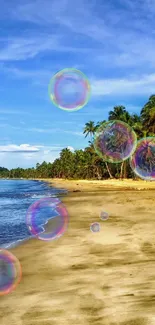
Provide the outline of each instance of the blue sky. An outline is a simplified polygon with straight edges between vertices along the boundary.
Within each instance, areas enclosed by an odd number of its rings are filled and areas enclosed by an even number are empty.
[[[138,113],[151,94],[155,93],[155,24],[154,20],[155,12],[155,0],[100,0],[94,1],[90,0],[39,0],[33,1],[21,0],[7,1],[1,0],[0,18],[1,22],[0,27],[0,165],[9,168],[35,166],[37,162],[52,161],[58,157],[61,149],[68,146],[75,149],[83,148],[88,144],[82,133],[85,123],[90,120],[97,121],[106,119],[109,111],[116,105],[124,105],[132,113]],[[48,84],[53,75],[58,71],[68,67],[77,68],[87,75],[92,87],[92,93],[88,104],[82,109],[72,113],[61,110],[53,105],[48,96]]]

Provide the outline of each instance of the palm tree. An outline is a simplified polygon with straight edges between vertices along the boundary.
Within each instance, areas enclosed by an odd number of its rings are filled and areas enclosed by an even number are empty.
[[[150,135],[155,134],[155,95],[151,95],[153,96],[150,96],[149,100],[144,106],[141,111],[141,117],[143,126],[145,130],[147,130],[148,135]]]
[[[110,179],[114,179],[113,178],[111,171],[107,162],[105,161],[104,161],[107,171],[109,175]],[[96,131],[98,127],[99,128],[102,124],[106,123],[106,120],[102,120],[104,121],[98,121],[96,125]]]
[[[71,178],[73,176],[74,172],[74,155],[68,148],[64,148],[64,150],[63,148],[60,154],[61,166],[62,169],[61,169],[63,173],[63,176],[66,178]]]
[[[149,113],[150,118],[148,127],[149,129],[149,131],[152,135],[152,133],[155,134],[155,107],[152,107],[150,111],[150,115]]]
[[[121,120],[123,122],[130,124],[131,122],[131,117],[129,113],[127,112],[125,107],[121,105],[119,106],[115,106],[112,111],[109,112],[109,115],[108,120]],[[125,175],[126,173],[126,161],[123,161],[121,164],[120,178],[123,178],[123,170]]]
[[[142,126],[142,121],[141,117],[136,114],[132,114],[134,115],[131,115],[130,120],[130,125],[133,129],[136,132],[137,136],[138,139],[142,138],[146,136],[147,131],[145,131],[143,125]]]
[[[85,139],[90,133],[91,141],[89,141],[91,148],[92,146],[94,151],[93,141],[93,137],[97,129],[101,124],[105,122],[106,121],[99,122],[95,125],[96,124],[92,121],[88,122],[85,124],[84,133],[83,131],[84,135],[86,132]],[[114,178],[113,177],[111,173],[108,165],[106,161],[105,163],[106,167],[110,178]]]
[[[109,112],[109,116],[108,120],[121,120],[125,122],[124,119],[126,118],[124,117],[126,112],[126,108],[124,106],[120,105],[121,106],[115,106],[112,111]]]
[[[96,126],[94,122],[95,121],[90,121],[86,123],[85,126],[83,133],[84,135],[85,133],[85,139],[89,134],[90,136],[90,140],[92,144],[93,136],[96,130]]]
[[[96,131],[97,129],[97,128],[101,126],[102,124],[106,123],[106,120],[102,120],[104,121],[98,121],[96,125]]]

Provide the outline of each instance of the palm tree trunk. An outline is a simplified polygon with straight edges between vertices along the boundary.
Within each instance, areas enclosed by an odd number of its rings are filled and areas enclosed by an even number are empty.
[[[96,166],[96,171],[97,179],[100,180],[102,179],[100,178],[102,178],[100,174],[99,168],[100,167]]]
[[[145,139],[147,135],[147,131],[143,131],[143,136]]]
[[[120,178],[122,179],[123,177],[123,172],[124,164],[124,160],[121,164]]]
[[[113,179],[113,177],[110,170],[107,162],[105,162],[106,168],[108,172],[110,179]]]
[[[124,174],[123,172],[124,176],[123,178],[125,178],[126,180],[127,176],[127,161],[124,161]]]

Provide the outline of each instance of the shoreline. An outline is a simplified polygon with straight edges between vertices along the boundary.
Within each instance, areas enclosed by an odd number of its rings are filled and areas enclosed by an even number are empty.
[[[104,191],[110,190],[114,191],[121,190],[129,190],[142,191],[155,190],[155,181],[134,180],[130,179],[116,180],[118,179],[98,180],[74,180],[60,179],[54,178],[52,179],[42,179],[40,180],[44,181],[57,188],[64,189],[68,190],[68,192],[79,191],[79,192],[88,191],[90,192],[96,190],[106,190]]]
[[[1,298],[1,325],[12,324],[20,325],[49,324],[80,325],[90,324],[95,325],[115,325],[119,324],[152,325],[155,319],[154,306],[154,296],[155,286],[154,277],[155,261],[154,257],[155,251],[155,238],[154,233],[155,225],[154,210],[155,202],[154,187],[147,189],[143,182],[138,183],[141,190],[137,190],[137,183],[134,191],[130,189],[131,184],[125,183],[125,187],[111,183],[109,186],[95,181],[70,181],[51,179],[47,181],[54,187],[68,190],[68,194],[62,197],[62,202],[66,207],[70,218],[68,228],[64,235],[50,242],[46,242],[33,238],[10,250],[19,260],[22,266],[22,280],[14,292]],[[100,232],[94,234],[89,230],[92,222],[99,222],[101,226]],[[100,216],[101,211],[107,212],[110,217],[105,221],[101,221]],[[39,179],[46,182],[48,179]]]
[[[28,241],[31,240],[36,239],[36,237],[30,233],[29,236],[29,237],[21,239],[16,240],[11,243],[5,244],[0,245],[1,249],[11,250],[17,247],[22,245]],[[60,198],[66,195],[67,195],[68,191],[66,189],[60,188],[59,189],[66,192],[60,192],[57,194],[52,195],[51,197],[58,197]],[[26,179],[24,180],[31,181],[38,181],[46,184],[47,185],[48,183],[49,188],[51,187],[49,183],[44,180],[36,179]],[[42,226],[43,231],[45,231],[45,229],[48,229],[48,224],[52,218],[48,220],[46,220],[45,224],[42,224],[41,228]],[[18,179],[10,179],[13,180],[18,180]],[[19,180],[23,180],[24,179],[20,179]],[[54,188],[56,188],[55,185]],[[7,178],[6,180],[8,180]]]
[[[55,193],[54,197],[57,197],[61,198],[62,204],[64,198],[72,193],[77,193],[77,195],[84,192],[90,193],[95,191],[95,192],[99,193],[100,192],[106,192],[110,191],[114,192],[119,191],[119,192],[134,191],[134,192],[139,191],[150,191],[155,190],[155,182],[151,182],[140,180],[136,181],[127,179],[121,180],[111,179],[98,181],[96,180],[78,180],[58,179],[55,178],[51,179],[23,179],[25,180],[42,182],[48,184],[49,187],[53,187],[57,189],[59,189],[66,192],[59,193],[57,196]],[[31,240],[35,240],[36,238],[30,234],[30,237],[19,240],[7,245],[6,246],[6,247],[3,246],[4,249],[11,250],[17,247],[22,245],[26,242]],[[51,220],[47,220],[45,224],[44,223],[43,228],[47,226],[45,225]],[[19,180],[17,179],[11,179],[14,180]]]
[[[21,178],[23,179],[18,178],[14,178],[6,179],[0,178],[0,179],[5,180],[26,180],[31,181],[29,180],[48,183],[49,185],[61,190],[67,190],[67,193],[70,192],[78,190],[81,191],[93,191],[94,189],[103,190],[126,190],[155,190],[155,181],[150,181],[139,179],[140,180],[128,179],[116,179],[94,180],[85,180],[79,179],[75,180],[73,179],[51,178]]]

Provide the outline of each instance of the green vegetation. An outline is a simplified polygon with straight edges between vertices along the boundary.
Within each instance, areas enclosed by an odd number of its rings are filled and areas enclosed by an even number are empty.
[[[93,146],[93,137],[96,130],[104,121],[99,122],[95,125],[94,121],[90,121],[85,124],[83,134],[84,132],[85,137],[90,137],[88,143],[90,144],[83,150],[75,150],[74,153],[65,147],[60,154],[60,158],[56,159],[53,163],[46,163],[45,161],[41,164],[37,163],[35,168],[30,168],[26,169],[18,168],[9,170],[2,167],[0,169],[0,177],[3,178],[53,178],[86,179],[96,179],[117,178],[136,178],[131,169],[128,160],[119,164],[113,164],[104,162],[96,153]],[[155,136],[155,95],[152,95],[142,109],[140,115],[134,114],[129,114],[129,113],[124,106],[115,106],[112,111],[109,112],[108,120],[120,120],[129,124],[133,128],[137,135],[138,139],[148,136]]]

